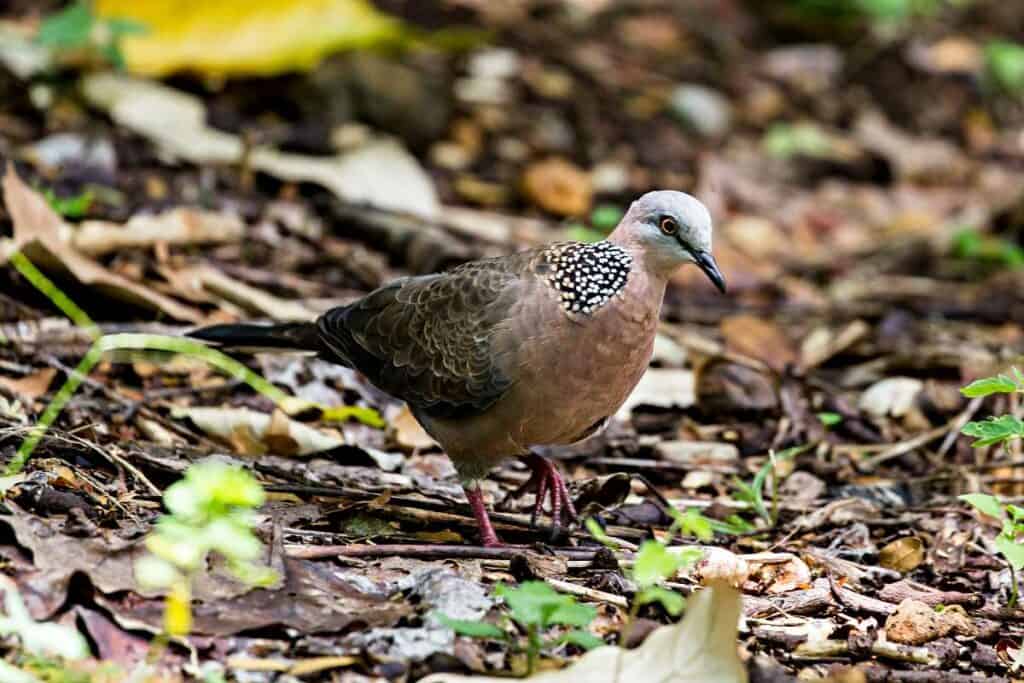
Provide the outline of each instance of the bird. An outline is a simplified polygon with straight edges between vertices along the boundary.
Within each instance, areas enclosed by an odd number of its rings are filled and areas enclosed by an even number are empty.
[[[532,473],[518,493],[534,490],[533,522],[547,505],[555,529],[577,518],[566,482],[553,462],[534,451],[538,447],[571,444],[595,434],[622,405],[649,366],[666,285],[676,269],[695,263],[723,294],[727,284],[712,254],[712,217],[703,203],[685,192],[658,189],[636,198],[607,239],[596,242],[558,242],[513,254],[468,262],[441,273],[399,278],[346,305],[330,309],[312,322],[273,324],[219,324],[191,331],[189,336],[218,347],[304,350],[357,371],[382,391],[406,402],[412,414],[452,460],[478,526],[483,546],[503,546],[491,522],[479,482],[505,459],[520,458]]]

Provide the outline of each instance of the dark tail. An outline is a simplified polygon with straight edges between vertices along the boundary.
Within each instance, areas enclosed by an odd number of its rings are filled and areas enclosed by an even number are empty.
[[[290,323],[274,325],[238,324],[222,324],[205,327],[189,332],[187,336],[223,347],[236,348],[273,348],[302,350],[319,352],[322,347],[315,323]]]

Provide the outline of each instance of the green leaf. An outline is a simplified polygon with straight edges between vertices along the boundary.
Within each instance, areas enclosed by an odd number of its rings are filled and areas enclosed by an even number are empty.
[[[994,82],[1007,93],[1018,95],[1024,94],[1024,45],[1008,41],[991,41],[985,48],[986,67],[989,74]]]
[[[995,547],[1006,559],[1015,571],[1021,571],[1024,567],[1024,545],[1018,543],[1015,539],[1004,534],[1001,534],[995,538]]]
[[[435,617],[439,623],[461,635],[469,637],[502,640],[506,638],[506,634],[502,629],[495,625],[484,621],[476,621],[456,619],[439,612],[434,612]]]
[[[1011,378],[1001,374],[996,376],[979,379],[960,389],[961,393],[966,396],[971,398],[988,396],[997,393],[1012,393],[1020,389],[1017,383]]]
[[[230,559],[243,561],[256,559],[262,554],[262,545],[249,528],[238,524],[230,519],[222,517],[211,521],[201,532],[201,538],[197,538],[197,542],[203,543],[209,548],[216,551]]]
[[[547,617],[545,625],[552,625],[559,624],[561,625],[583,627],[591,623],[597,614],[596,608],[592,606],[581,603],[577,601],[570,596],[562,596],[570,600],[555,608]]]
[[[181,578],[181,574],[173,564],[154,555],[145,555],[136,561],[134,568],[136,579],[143,588],[152,589],[168,588]]]
[[[677,616],[682,613],[685,606],[685,599],[681,595],[674,591],[658,586],[650,586],[637,593],[636,600],[638,605],[643,605],[658,602],[665,610],[669,614],[673,616]]]
[[[958,496],[958,499],[967,503],[979,511],[987,515],[998,518],[1002,517],[1004,513],[1004,507],[995,496],[985,494],[975,493],[973,494],[965,494]]]
[[[971,445],[975,447],[981,447],[1003,442],[1013,438],[1018,438],[1024,435],[1024,422],[1012,415],[1004,415],[997,417],[992,417],[987,420],[978,422],[970,422],[961,429],[962,434],[978,438]]]
[[[64,198],[57,197],[51,189],[45,188],[42,193],[47,202],[56,212],[62,216],[70,218],[79,218],[85,216],[92,203],[94,196],[92,192],[87,190],[76,196]]]
[[[612,541],[611,538],[597,520],[589,516],[584,522],[584,524],[589,533],[598,541],[607,547],[613,549],[616,547]]]
[[[616,227],[623,216],[623,211],[619,206],[606,204],[596,207],[592,212],[590,221],[595,229],[606,234]]]
[[[840,414],[833,412],[821,412],[817,414],[817,416],[820,422],[827,427],[836,425],[842,422],[842,417]]]
[[[589,606],[578,603],[573,596],[560,594],[544,581],[527,581],[515,589],[500,583],[495,589],[495,595],[504,599],[510,610],[513,619],[523,626],[533,626],[543,628],[553,624],[561,624],[573,626],[586,626],[596,615],[596,610]]]
[[[41,24],[36,39],[39,44],[62,48],[76,48],[88,45],[94,21],[94,17],[89,6],[86,2],[74,2],[63,10],[46,18]]]
[[[168,487],[164,492],[163,501],[170,513],[183,519],[196,519],[202,516],[207,502],[201,492],[196,489],[188,480],[182,479]]]
[[[669,552],[663,544],[653,540],[647,540],[641,546],[636,556],[632,574],[633,581],[642,589],[655,585],[659,582],[673,577],[681,566],[681,562],[679,557]]]
[[[558,643],[566,643],[576,645],[586,650],[589,650],[606,645],[605,641],[590,632],[579,630],[573,630],[566,633],[558,639]]]
[[[712,540],[714,535],[714,531],[712,521],[701,513],[699,509],[695,508],[689,508],[683,513],[678,515],[675,521],[678,525],[681,533],[695,537],[704,542],[708,542]]]

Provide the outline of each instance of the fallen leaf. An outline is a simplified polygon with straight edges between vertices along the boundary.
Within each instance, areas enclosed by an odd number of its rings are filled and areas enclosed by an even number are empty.
[[[925,559],[925,551],[923,542],[919,538],[912,536],[908,536],[894,541],[883,547],[879,553],[879,563],[882,567],[905,573],[917,568]]]
[[[8,243],[7,248],[0,241],[0,264],[5,263],[15,251],[21,250],[38,268],[65,269],[83,285],[91,285],[114,297],[161,311],[174,319],[199,323],[205,318],[198,310],[188,307],[141,284],[109,271],[98,263],[78,252],[63,240],[62,234],[70,230],[66,223],[53,211],[42,196],[28,187],[14,171],[13,165],[9,165],[2,184],[5,204],[13,222],[14,230],[13,241]]]
[[[317,316],[317,312],[305,306],[301,301],[295,300],[283,299],[233,278],[209,266],[199,266],[177,272],[179,276],[188,279],[200,287],[206,293],[212,294],[241,307],[277,321],[294,322],[302,322],[312,320]]]
[[[612,683],[625,680],[649,680],[670,683],[744,683],[748,680],[746,670],[737,653],[737,629],[741,606],[741,594],[727,582],[719,579],[690,598],[685,618],[677,624],[656,629],[639,648],[624,651],[617,647],[607,646],[591,650],[572,665],[557,671],[545,671],[525,679],[539,683]],[[469,683],[507,683],[509,678],[444,674],[434,674],[423,679],[421,683],[452,683],[460,680]]]
[[[806,563],[797,556],[793,555],[781,562],[777,561],[761,561],[751,558],[746,561],[751,569],[749,578],[743,587],[744,592],[755,593],[781,594],[809,586],[812,582],[811,572]]]
[[[795,362],[798,357],[791,342],[779,327],[772,321],[751,315],[742,314],[725,318],[720,325],[722,334],[728,347],[737,352],[762,361],[776,372],[782,372],[785,367]]]
[[[628,420],[632,411],[636,406],[643,405],[667,408],[671,407],[686,408],[694,405],[695,399],[694,373],[690,370],[653,368],[647,371],[616,414],[619,419]]]
[[[407,405],[403,404],[397,415],[390,419],[390,425],[394,432],[395,441],[404,448],[411,451],[426,449],[435,445],[435,441],[422,427],[412,414]]]
[[[207,211],[184,207],[180,207],[156,214],[137,214],[123,224],[97,220],[85,220],[71,230],[70,239],[71,245],[79,252],[92,256],[97,256],[124,249],[151,247],[158,243],[177,245],[232,243],[241,241],[244,234],[245,226],[239,217],[231,213]]]
[[[263,0],[218,3],[176,0],[96,0],[96,11],[99,16],[132,20],[146,26],[146,32],[123,38],[122,47],[128,69],[138,74],[161,76],[182,70],[196,71],[206,76],[219,77],[238,74],[265,75],[312,68],[331,52],[343,49],[364,48],[400,38],[405,30],[397,19],[379,12],[366,0]]]
[[[581,216],[589,210],[592,202],[592,190],[589,176],[577,166],[568,161],[558,158],[552,158],[531,164],[525,172],[522,180],[523,192],[532,203],[545,210],[561,216]]]
[[[30,402],[46,394],[57,372],[55,368],[44,368],[34,373],[17,379],[0,376],[0,384],[22,398]]]
[[[406,213],[435,220],[440,214],[440,204],[433,183],[418,161],[397,142],[376,140],[334,157],[318,157],[281,152],[271,147],[255,147],[247,155],[249,167],[287,181],[316,183],[326,188],[346,203],[364,203],[380,209]],[[100,73],[87,76],[82,81],[82,92],[91,104],[109,113],[115,122],[151,140],[164,152],[198,164],[238,164],[246,153],[242,140],[238,136],[210,127],[205,120],[206,112],[202,101],[194,96],[160,84],[111,73]]]
[[[247,409],[199,407],[173,409],[172,416],[179,419],[187,418],[203,431],[239,447],[242,453],[251,455],[262,454],[276,445],[285,449],[284,455],[307,455],[336,448],[345,444],[342,439],[325,433],[290,419],[278,410],[273,416]]]

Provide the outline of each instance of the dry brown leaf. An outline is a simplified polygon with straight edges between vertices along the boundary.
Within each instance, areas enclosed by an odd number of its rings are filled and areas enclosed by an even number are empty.
[[[0,384],[25,400],[32,401],[44,395],[48,390],[57,372],[55,368],[44,368],[35,373],[16,379],[0,376]]]
[[[426,432],[412,414],[407,405],[403,405],[397,415],[390,419],[389,423],[394,432],[395,441],[405,449],[413,451],[432,447],[436,443]]]
[[[333,449],[344,444],[342,439],[290,419],[281,412],[276,410],[273,416],[247,409],[195,407],[191,408],[175,408],[171,415],[176,418],[188,418],[198,427],[208,434],[224,440],[233,445],[242,453],[257,454],[279,447],[285,449],[278,454],[302,456]]]
[[[86,220],[70,230],[71,245],[79,252],[92,256],[102,255],[122,249],[151,247],[158,243],[177,245],[239,242],[243,238],[245,226],[239,217],[230,213],[214,212],[185,207],[180,207],[157,214],[137,214],[123,224],[96,220]]]
[[[925,551],[923,542],[918,538],[913,536],[909,536],[892,541],[881,549],[879,555],[879,564],[883,567],[905,573],[917,568],[925,560]]]
[[[9,165],[3,180],[4,201],[13,221],[14,235],[10,249],[0,249],[0,264],[4,263],[16,251],[21,250],[36,266],[46,269],[64,269],[84,285],[90,285],[116,298],[158,310],[175,319],[197,323],[205,318],[198,310],[188,307],[141,284],[111,272],[91,259],[79,253],[62,239],[61,235],[71,228],[50,208],[44,198],[25,184],[14,170],[13,165]]]
[[[782,372],[786,366],[795,362],[798,356],[791,342],[783,332],[774,322],[751,315],[742,314],[725,318],[721,323],[721,331],[729,348],[744,355],[760,360],[777,372]]]
[[[524,195],[535,205],[554,214],[565,216],[579,216],[589,211],[592,201],[592,190],[589,176],[577,166],[563,159],[553,158],[531,164],[524,174],[522,183]]]

